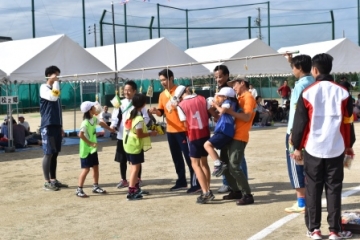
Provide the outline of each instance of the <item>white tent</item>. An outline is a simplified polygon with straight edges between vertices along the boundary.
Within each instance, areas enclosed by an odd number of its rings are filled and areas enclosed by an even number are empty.
[[[196,62],[195,60],[186,54],[176,46],[164,38],[116,44],[117,60],[117,70],[139,69],[164,66],[180,64],[187,64]],[[101,61],[107,66],[113,70],[115,70],[114,52],[114,45],[108,45],[101,47],[87,48],[86,50]],[[182,77],[187,77],[205,75],[210,75],[209,71],[201,65],[192,65],[194,66],[174,67],[170,68],[174,73],[175,78]],[[128,72],[120,72],[118,77],[133,79],[158,79],[158,72],[162,70],[161,68],[149,70]]]
[[[27,82],[35,82],[44,81],[45,73],[45,68],[51,65],[55,65],[59,67],[61,71],[61,75],[67,75],[82,74],[98,72],[107,72],[111,70],[102,63],[65,35],[57,35],[53,36],[5,42],[0,43],[0,62],[1,70],[6,73],[7,78],[12,81],[15,80]],[[96,75],[92,75],[90,76],[84,76],[76,78],[72,78],[71,80],[96,79]],[[113,77],[115,74],[99,75],[98,78],[104,78]],[[69,80],[71,78],[63,79],[63,81]]]
[[[274,75],[291,74],[291,69],[285,58],[281,56],[268,57],[264,58],[258,58],[254,59],[248,58],[248,60],[241,60],[225,62],[220,60],[223,59],[247,57],[270,54],[276,54],[277,52],[262,41],[258,39],[251,39],[239,41],[219,44],[201,47],[187,49],[185,52],[199,62],[214,60],[219,60],[219,63],[203,64],[207,69],[212,72],[216,65],[224,64],[229,68],[230,74],[260,75]]]
[[[1,78],[6,77],[6,73],[4,72],[0,69],[0,79],[3,79]]]
[[[334,58],[332,72],[335,73],[339,73],[360,72],[360,48],[356,44],[345,38],[334,40],[321,42],[306,44],[297,46],[285,47],[280,48],[277,52],[283,52],[288,51],[299,50],[300,54],[304,54],[308,55],[312,57],[320,53],[328,53]]]

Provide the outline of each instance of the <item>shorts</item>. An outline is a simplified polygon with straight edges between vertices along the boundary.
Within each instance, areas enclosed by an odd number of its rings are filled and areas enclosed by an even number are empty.
[[[94,166],[98,166],[99,165],[98,156],[97,152],[90,154],[85,158],[81,158],[81,168],[90,168]]]
[[[114,161],[121,163],[122,162],[126,162],[127,160],[126,153],[123,146],[123,140],[119,140],[118,138],[117,143],[116,152]]]
[[[129,162],[133,165],[144,163],[144,152],[143,150],[138,154],[126,154],[126,156]]]
[[[286,134],[286,143],[285,141],[286,147],[286,157],[288,170],[288,174],[290,179],[290,181],[292,188],[296,189],[299,188],[304,188],[305,186],[305,174],[304,167],[305,166],[296,164],[295,160],[290,157],[290,152],[288,151],[289,147],[289,142],[288,144],[289,138],[289,134]]]
[[[233,139],[233,138],[226,135],[222,133],[216,133],[208,140],[214,147],[215,148],[220,150],[221,149],[230,143]]]
[[[43,150],[45,155],[53,154],[58,153],[61,151],[62,139],[62,127],[60,126],[46,126],[41,129],[42,145]]]
[[[199,158],[208,156],[208,154],[204,147],[205,142],[209,140],[210,136],[191,141],[189,141],[189,154],[191,158]]]

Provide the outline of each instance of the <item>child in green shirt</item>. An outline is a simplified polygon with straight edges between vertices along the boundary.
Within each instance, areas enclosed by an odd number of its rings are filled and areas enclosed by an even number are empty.
[[[93,175],[94,183],[92,193],[105,194],[107,191],[98,186],[99,172],[99,165],[97,149],[96,127],[98,123],[101,127],[108,129],[110,132],[114,132],[105,122],[99,121],[95,115],[96,113],[96,109],[94,106],[98,103],[86,101],[81,104],[80,109],[84,114],[79,133],[80,141],[79,149],[80,151],[81,166],[82,170],[79,177],[79,183],[78,187],[76,191],[76,196],[81,197],[89,197],[83,192],[83,187],[85,179],[91,168],[93,168]]]

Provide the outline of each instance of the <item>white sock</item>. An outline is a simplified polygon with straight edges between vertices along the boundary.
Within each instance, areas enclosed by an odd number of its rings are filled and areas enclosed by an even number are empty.
[[[214,166],[220,166],[221,165],[221,161],[218,159],[214,161]]]

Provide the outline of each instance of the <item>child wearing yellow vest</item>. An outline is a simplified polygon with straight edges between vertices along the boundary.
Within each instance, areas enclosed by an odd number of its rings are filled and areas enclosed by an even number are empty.
[[[146,125],[141,113],[141,109],[145,106],[146,102],[146,96],[142,94],[135,94],[132,100],[132,102],[134,109],[130,112],[125,120],[123,138],[124,138],[123,143],[124,149],[127,155],[127,159],[131,164],[129,184],[129,188],[127,198],[129,200],[137,200],[142,199],[142,192],[139,187],[138,178],[138,172],[140,171],[141,165],[144,161],[144,152],[151,148],[151,143],[150,136],[156,136],[158,132],[148,132]]]
[[[95,115],[96,113],[95,102],[86,101],[81,104],[80,109],[84,114],[79,133],[80,141],[79,149],[80,151],[81,166],[82,170],[79,177],[79,183],[78,187],[76,191],[76,196],[81,197],[89,197],[84,193],[83,188],[84,182],[88,173],[89,173],[91,166],[93,169],[93,176],[94,182],[92,192],[100,194],[105,194],[107,191],[98,186],[99,172],[99,164],[97,150],[96,125],[98,124],[102,127],[112,132],[114,131],[103,121],[99,121]]]

